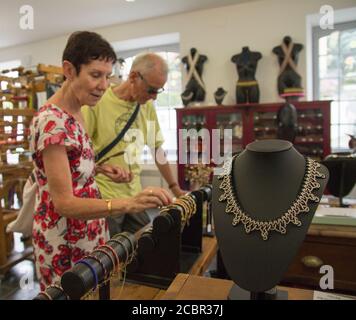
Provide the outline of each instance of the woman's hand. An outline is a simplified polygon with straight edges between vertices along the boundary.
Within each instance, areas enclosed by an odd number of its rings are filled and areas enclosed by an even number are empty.
[[[133,174],[120,167],[109,164],[103,164],[101,165],[96,167],[96,172],[104,175],[108,177],[113,181],[117,183],[126,183],[131,182],[133,178]]]
[[[157,187],[147,187],[141,192],[135,196],[126,200],[128,201],[127,208],[127,213],[137,213],[142,212],[146,209],[152,208],[156,208],[162,206],[166,206],[172,203],[173,200],[169,192],[164,189]]]

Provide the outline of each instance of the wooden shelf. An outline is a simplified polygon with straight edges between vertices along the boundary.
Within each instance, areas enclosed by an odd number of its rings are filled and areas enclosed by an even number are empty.
[[[32,109],[0,109],[0,116],[28,116],[33,117],[36,111],[37,110]]]

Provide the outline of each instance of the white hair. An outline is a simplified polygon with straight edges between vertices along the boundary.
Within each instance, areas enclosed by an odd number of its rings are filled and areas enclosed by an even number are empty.
[[[145,74],[149,73],[153,71],[156,72],[160,72],[165,75],[169,74],[168,73],[168,67],[167,63],[162,57],[157,54],[153,53],[142,53],[137,56],[134,60],[132,64],[130,72],[131,71],[137,71],[143,74]]]

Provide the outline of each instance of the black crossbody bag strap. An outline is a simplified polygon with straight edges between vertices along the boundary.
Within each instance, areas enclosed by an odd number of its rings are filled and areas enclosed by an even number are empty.
[[[137,104],[135,109],[125,126],[115,139],[108,145],[98,153],[95,157],[95,162],[97,162],[101,159],[116,145],[117,145],[124,136],[135,120],[139,111],[140,104]]]

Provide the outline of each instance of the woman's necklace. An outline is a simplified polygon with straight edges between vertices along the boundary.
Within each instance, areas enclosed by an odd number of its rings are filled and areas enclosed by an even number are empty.
[[[288,210],[280,216],[270,221],[262,221],[254,219],[244,212],[239,205],[232,186],[232,176],[231,172],[233,162],[236,156],[225,162],[224,168],[224,172],[217,178],[222,181],[219,187],[224,192],[219,198],[219,202],[227,202],[225,210],[226,214],[235,214],[231,225],[235,226],[242,222],[244,226],[246,233],[256,230],[260,231],[263,240],[267,240],[270,231],[275,231],[285,235],[286,231],[286,227],[290,222],[297,226],[301,226],[301,222],[298,218],[298,215],[303,212],[309,212],[308,201],[319,202],[319,198],[313,194],[313,189],[319,189],[320,185],[316,179],[319,178],[325,178],[324,174],[320,173],[317,169],[320,168],[320,164],[310,158],[306,158],[306,168],[300,192],[296,199]]]

